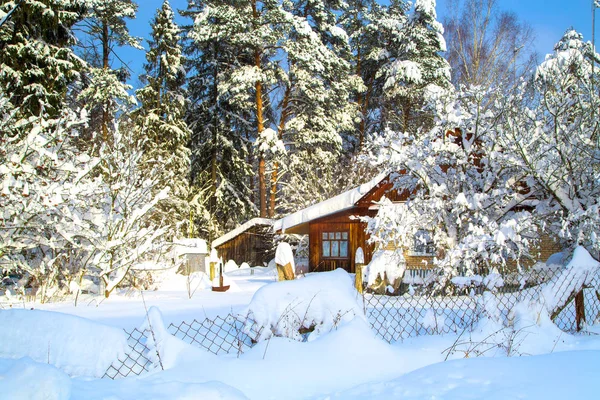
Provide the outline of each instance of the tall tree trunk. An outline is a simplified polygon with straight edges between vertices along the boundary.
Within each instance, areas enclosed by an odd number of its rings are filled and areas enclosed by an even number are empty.
[[[269,218],[273,218],[275,215],[275,211],[277,199],[277,187],[279,167],[279,163],[275,161],[273,170],[271,174],[271,186],[270,195],[269,214]],[[281,117],[278,128],[278,138],[282,141],[285,128],[285,124],[288,116],[289,116],[289,100],[291,93],[291,85],[288,85],[286,89],[282,103]]]
[[[109,45],[109,30],[107,22],[102,22],[102,49],[103,61],[102,65],[104,70],[107,71],[109,67],[109,54],[110,50]],[[108,133],[109,107],[108,100],[106,100],[102,107],[103,108],[102,115],[102,130],[103,140],[106,144],[108,141]]]
[[[359,140],[358,147],[356,150],[357,153],[360,152],[363,146],[365,133],[365,124],[366,116],[365,112],[366,110],[364,105],[365,101],[362,93],[358,91],[357,97],[357,101],[361,114],[361,120],[359,126]],[[356,72],[355,70],[357,76],[361,77],[361,71],[362,63],[360,47],[359,45],[357,49],[356,68]]]
[[[260,213],[260,217],[265,218],[267,215],[267,197],[266,168],[266,163],[264,153],[259,150],[259,164],[258,168],[259,182],[259,193]],[[258,140],[264,130],[263,105],[262,83],[259,79],[255,84],[255,100],[256,106],[257,126]],[[261,52],[258,47],[254,52],[254,57],[255,65],[260,71],[261,67]],[[258,11],[256,5],[256,0],[252,0],[252,9],[254,21],[258,21]]]

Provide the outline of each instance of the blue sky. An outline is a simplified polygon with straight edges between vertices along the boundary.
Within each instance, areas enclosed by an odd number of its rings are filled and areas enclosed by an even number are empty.
[[[546,54],[552,51],[552,47],[560,38],[567,28],[573,27],[584,35],[584,39],[591,41],[591,0],[498,0],[499,9],[514,11],[520,19],[528,22],[534,29],[536,36],[535,47],[540,56],[540,62]],[[132,34],[141,37],[148,37],[150,30],[150,22],[155,13],[156,9],[162,5],[163,0],[137,0],[139,7],[136,21],[130,21],[129,26]],[[132,68],[132,77],[131,82],[136,88],[140,85],[137,77],[143,72],[144,52],[132,49],[119,52],[120,57]],[[169,0],[174,10],[187,8],[187,0]],[[442,20],[445,13],[446,1],[437,0],[438,19]],[[600,8],[596,11],[597,23],[597,36],[600,43]],[[178,23],[186,21],[180,17]],[[142,43],[147,48],[147,42]]]

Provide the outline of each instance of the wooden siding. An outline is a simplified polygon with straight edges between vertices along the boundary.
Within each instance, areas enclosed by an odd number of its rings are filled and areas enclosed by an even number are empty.
[[[366,224],[351,218],[351,216],[359,216],[374,215],[375,211],[370,211],[365,208],[356,208],[325,217],[310,223],[309,242],[309,272],[317,272],[330,271],[338,268],[342,268],[351,273],[355,273],[355,254],[358,247],[362,247],[365,254],[365,263],[370,262],[372,255],[373,247],[367,243],[368,236],[365,232]],[[322,255],[322,232],[348,232],[348,257],[344,259],[340,258],[324,258]]]
[[[273,235],[270,231],[271,227],[259,226],[254,226],[231,240],[216,247],[219,257],[222,257],[223,261],[233,260],[239,265],[245,261],[252,266],[260,266],[268,264],[269,261],[274,258]]]

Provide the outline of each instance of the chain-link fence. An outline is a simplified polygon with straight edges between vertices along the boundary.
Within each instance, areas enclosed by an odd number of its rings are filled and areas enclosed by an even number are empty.
[[[178,325],[170,324],[167,330],[174,336],[188,343],[205,349],[217,355],[234,353],[241,354],[253,347],[256,338],[258,338],[261,330],[254,321],[237,315],[230,314],[224,318],[218,316],[213,320],[207,318],[201,322],[194,320],[191,323],[183,322]]]
[[[192,345],[203,348],[217,355],[226,354],[240,354],[251,348],[256,342],[261,330],[254,321],[238,315],[229,314],[225,318],[218,316],[213,319],[206,318],[202,321],[194,320],[190,323],[184,321],[177,325],[171,323],[167,329],[172,335]],[[129,350],[125,357],[114,362],[108,369],[103,377],[113,379],[122,378],[131,375],[138,375],[161,367],[151,360],[157,358],[152,356],[151,352],[156,350],[150,344],[151,331],[134,329],[130,331],[124,330],[128,335]]]
[[[506,321],[517,304],[534,300],[552,304],[551,311],[553,321],[561,329],[567,332],[574,332],[578,330],[578,317],[590,323],[600,320],[600,270],[569,273],[562,271],[542,270],[511,274],[501,277],[498,284],[486,282],[484,278],[474,279],[457,279],[448,283],[442,290],[434,285],[416,287],[408,285],[396,295],[384,295],[365,292],[363,296],[364,309],[371,327],[377,335],[388,342],[392,342],[417,336],[435,334],[458,333],[470,328],[488,311],[490,300],[499,314]],[[576,308],[578,292],[580,303]]]

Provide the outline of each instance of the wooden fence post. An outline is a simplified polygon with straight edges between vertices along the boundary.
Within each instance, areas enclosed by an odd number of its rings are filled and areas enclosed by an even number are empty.
[[[582,330],[585,322],[585,312],[584,295],[583,290],[579,291],[575,297],[576,320],[576,328],[578,332]]]
[[[358,292],[362,294],[363,292],[363,279],[364,257],[364,253],[361,247],[358,247],[355,254],[355,287]]]

